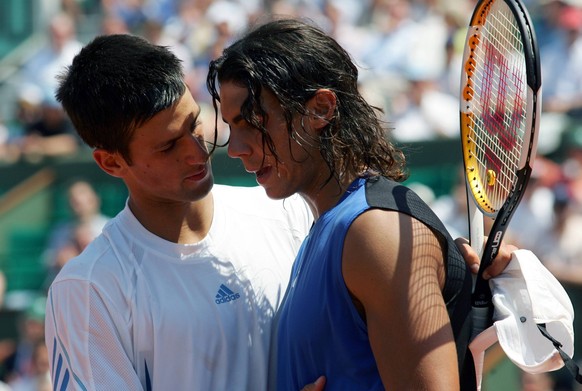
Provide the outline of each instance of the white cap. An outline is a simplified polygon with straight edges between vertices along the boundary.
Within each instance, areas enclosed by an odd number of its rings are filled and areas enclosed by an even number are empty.
[[[475,359],[478,380],[481,376],[480,359],[487,348],[498,341],[508,358],[516,365],[528,373],[541,373],[559,369],[565,365],[560,354],[551,341],[542,334],[537,325],[544,324],[548,332],[553,338],[561,343],[561,349],[572,358],[574,351],[574,335],[573,326],[574,310],[568,295],[557,279],[546,269],[535,255],[530,250],[517,250],[512,253],[512,259],[501,275],[491,279],[489,283],[493,294],[494,314],[494,325],[480,334],[471,342],[470,347]]]

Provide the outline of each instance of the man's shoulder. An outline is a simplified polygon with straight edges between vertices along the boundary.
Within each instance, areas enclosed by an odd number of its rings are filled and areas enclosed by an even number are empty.
[[[213,187],[212,192],[215,196],[224,197],[247,197],[252,198],[265,199],[269,200],[264,190],[259,186],[239,186],[223,184],[215,184]]]
[[[66,262],[52,283],[67,281],[68,280],[85,281],[89,283],[97,283],[101,280],[107,280],[107,275],[115,275],[121,272],[119,261],[107,239],[104,235],[99,235],[78,255]]]
[[[265,224],[269,222],[277,222],[276,225],[282,223],[295,229],[301,231],[301,235],[307,232],[313,221],[313,217],[307,203],[298,195],[293,195],[287,198],[276,200],[269,198],[266,194],[264,189],[258,186],[254,187],[243,187],[223,185],[216,185],[213,190],[213,194],[215,199],[215,208],[223,210],[229,217],[229,219],[234,220],[236,216],[240,217],[247,225],[252,223],[250,217],[255,224]]]

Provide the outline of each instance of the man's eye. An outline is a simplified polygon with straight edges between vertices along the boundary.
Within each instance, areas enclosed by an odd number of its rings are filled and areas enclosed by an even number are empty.
[[[170,152],[175,146],[175,142],[173,142],[167,145],[163,148],[160,151],[160,152],[165,153]]]

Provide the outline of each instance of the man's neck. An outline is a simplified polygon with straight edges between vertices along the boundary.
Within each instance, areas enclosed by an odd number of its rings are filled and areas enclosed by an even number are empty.
[[[140,223],[149,231],[158,236],[171,242],[183,244],[197,243],[204,239],[210,230],[214,214],[214,201],[211,192],[203,198],[196,201],[181,203],[168,203],[152,205],[135,202],[131,197],[128,204],[132,212]]]

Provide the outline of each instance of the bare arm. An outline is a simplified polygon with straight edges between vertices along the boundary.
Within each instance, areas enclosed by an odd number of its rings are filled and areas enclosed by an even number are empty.
[[[385,389],[428,390],[455,390],[459,388],[457,355],[451,326],[441,291],[444,281],[444,265],[440,246],[435,236],[425,225],[406,215],[382,210],[371,210],[358,217],[349,230],[345,242],[342,268],[346,284],[364,314],[367,323],[370,342]]]

